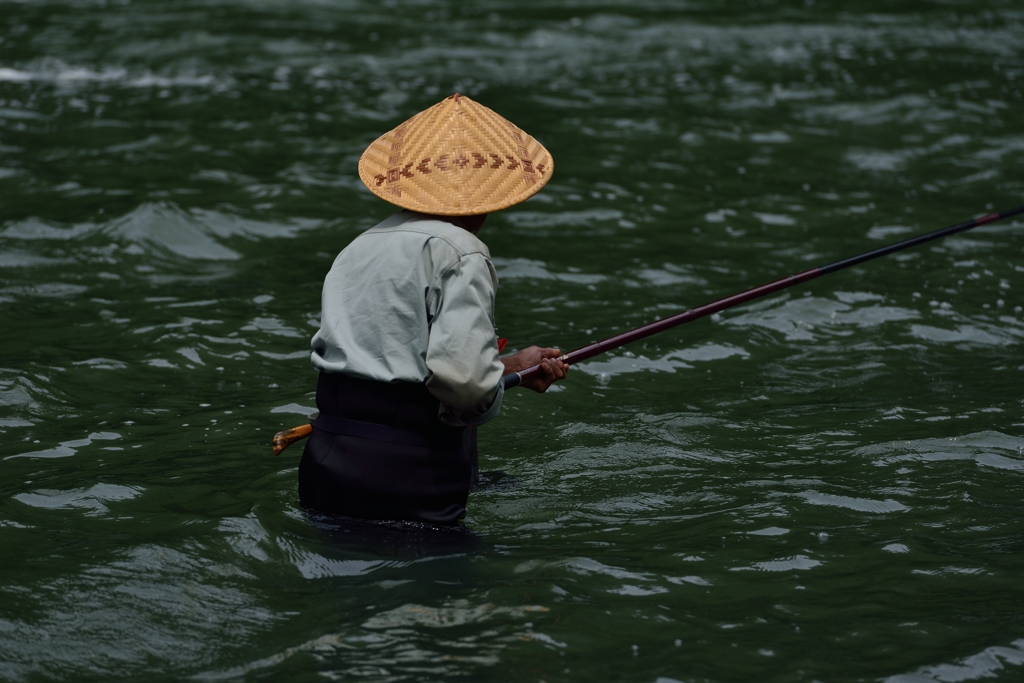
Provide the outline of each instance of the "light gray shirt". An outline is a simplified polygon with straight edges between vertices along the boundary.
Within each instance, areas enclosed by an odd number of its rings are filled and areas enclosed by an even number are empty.
[[[321,327],[312,340],[311,362],[317,370],[385,382],[423,383],[441,403],[440,418],[449,425],[481,424],[497,415],[503,395],[502,374],[494,322],[495,291],[499,282],[486,245],[473,234],[454,224],[411,211],[395,214],[358,236],[339,254],[325,280],[322,295]]]

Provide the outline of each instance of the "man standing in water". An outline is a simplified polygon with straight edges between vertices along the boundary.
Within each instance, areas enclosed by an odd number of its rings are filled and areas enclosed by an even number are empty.
[[[538,192],[554,171],[551,156],[539,142],[491,110],[457,93],[415,116],[372,143],[358,162],[360,178],[374,194],[404,209],[356,238],[336,259],[323,285],[321,328],[312,340],[312,365],[320,371],[316,399],[319,411],[299,466],[299,501],[313,508],[362,518],[416,521],[440,525],[456,524],[463,516],[476,466],[476,427],[497,415],[503,396],[502,376],[540,364],[544,374],[523,385],[541,393],[568,373],[559,349],[531,347],[501,359],[494,323],[494,304],[497,276],[486,245],[476,237],[489,213],[516,205]]]

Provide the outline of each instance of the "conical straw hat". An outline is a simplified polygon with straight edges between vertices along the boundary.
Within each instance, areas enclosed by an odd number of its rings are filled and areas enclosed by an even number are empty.
[[[372,143],[360,158],[358,166],[360,178],[373,193],[391,203],[414,211],[444,215],[476,215],[501,210],[526,200],[547,183],[553,173],[553,161],[549,152],[531,136],[487,107],[459,94],[455,94],[416,115]]]

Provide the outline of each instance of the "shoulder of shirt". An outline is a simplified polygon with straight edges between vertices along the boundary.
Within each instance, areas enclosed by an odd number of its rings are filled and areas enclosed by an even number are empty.
[[[413,212],[402,212],[389,217],[376,226],[364,232],[363,235],[394,233],[407,233],[425,236],[425,240],[436,239],[447,243],[461,257],[473,254],[480,254],[489,260],[490,256],[487,246],[475,235],[460,227],[448,222]]]

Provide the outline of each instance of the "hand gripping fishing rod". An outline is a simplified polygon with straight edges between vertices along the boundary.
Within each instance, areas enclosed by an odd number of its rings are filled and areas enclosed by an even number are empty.
[[[988,215],[914,237],[826,265],[810,269],[677,314],[577,349],[559,357],[562,362],[571,365],[675,327],[768,295],[807,281],[890,254],[1012,216],[1024,213],[1024,206]],[[541,366],[537,366],[503,376],[504,388],[510,389],[541,374]]]

